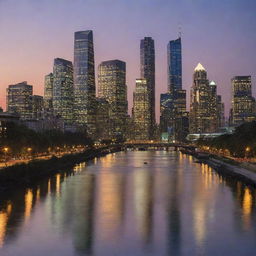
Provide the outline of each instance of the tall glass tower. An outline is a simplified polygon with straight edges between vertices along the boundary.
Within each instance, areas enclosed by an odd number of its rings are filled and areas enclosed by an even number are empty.
[[[172,93],[176,90],[181,90],[182,88],[182,53],[181,42],[181,38],[178,38],[178,39],[170,41],[167,47],[168,61],[168,90],[171,94]]]
[[[94,57],[93,34],[94,33],[90,30],[86,31],[75,32],[74,48],[74,84],[75,106],[75,117],[76,123],[86,128],[88,135],[93,136],[95,133],[95,118],[96,104],[95,81],[95,74]]]
[[[154,40],[150,37],[146,37],[140,41],[140,64],[141,78],[142,78],[146,79],[148,88],[150,107],[150,138],[152,138],[154,134],[155,122],[155,53]]]
[[[54,60],[53,75],[53,109],[54,115],[59,116],[63,119],[65,123],[70,124],[74,123],[73,122],[73,99],[74,101],[73,94],[73,67],[72,62],[62,59],[58,58]]]
[[[126,128],[126,121],[128,113],[127,93],[126,78],[126,63],[122,61],[118,60],[110,60],[102,62],[99,66],[98,73],[98,96],[107,100],[110,105],[111,134],[115,138],[120,138],[124,137],[125,132]]]
[[[51,73],[45,76],[44,89],[44,117],[48,117],[53,115],[53,73]]]

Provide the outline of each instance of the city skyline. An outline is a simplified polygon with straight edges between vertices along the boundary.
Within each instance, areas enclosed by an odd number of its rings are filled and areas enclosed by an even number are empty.
[[[132,106],[132,96],[135,86],[135,79],[139,77],[139,40],[147,36],[153,37],[156,47],[156,115],[159,121],[159,95],[167,90],[167,54],[166,50],[168,42],[177,38],[180,23],[182,27],[183,57],[183,88],[189,91],[192,84],[191,76],[194,68],[198,62],[202,63],[208,71],[209,80],[215,80],[218,85],[218,94],[221,94],[226,105],[226,117],[231,103],[231,77],[242,75],[252,75],[253,96],[256,93],[254,84],[255,72],[253,68],[255,64],[254,54],[252,50],[256,40],[255,36],[248,31],[256,26],[252,19],[251,11],[255,4],[251,1],[242,2],[248,8],[242,9],[240,1],[232,1],[232,6],[230,1],[225,1],[221,6],[226,13],[225,17],[220,18],[219,21],[206,20],[207,15],[214,15],[217,11],[219,5],[204,4],[200,1],[196,1],[193,6],[187,0],[173,6],[177,13],[171,17],[164,9],[171,6],[172,1],[160,1],[167,4],[158,6],[151,2],[133,3],[117,3],[111,7],[112,12],[120,10],[124,17],[117,15],[105,22],[107,33],[99,26],[99,20],[94,16],[87,20],[82,17],[79,8],[86,8],[85,2],[79,1],[75,4],[65,0],[61,6],[56,3],[50,6],[53,10],[49,12],[49,2],[45,1],[39,5],[27,0],[28,5],[22,3],[19,13],[13,13],[13,22],[7,19],[13,1],[0,1],[0,11],[2,23],[1,28],[5,40],[1,39],[0,82],[1,106],[5,107],[5,97],[4,92],[8,85],[26,81],[34,86],[35,94],[43,95],[43,86],[44,76],[51,71],[52,62],[54,58],[63,58],[73,61],[73,35],[75,31],[91,29],[94,31],[95,57],[95,68],[100,62],[111,59],[121,59],[127,63],[127,82],[129,106],[130,111]],[[32,16],[35,20],[36,25],[30,24],[26,27],[26,22],[20,25],[19,20],[23,15],[39,9],[40,13],[39,17]],[[74,17],[75,10],[78,17],[63,29],[61,22],[70,9],[70,18]],[[145,7],[149,11],[145,18],[146,22],[139,23],[138,12]],[[125,24],[123,19],[127,18],[127,13],[124,7],[131,11],[136,7],[135,11],[129,14],[134,16],[134,20]],[[97,7],[102,14],[104,8],[98,3],[88,1],[87,5],[93,10]],[[149,20],[150,16],[160,19],[156,26]],[[56,10],[61,10],[60,20],[53,18]],[[168,29],[161,28],[168,20],[172,22]],[[36,50],[35,46],[42,47],[43,51],[35,54]],[[162,18],[154,11],[154,7],[161,11]],[[222,26],[217,30],[213,28],[222,21]],[[137,23],[142,25],[135,31],[133,26]],[[207,40],[198,36],[206,32]],[[229,28],[229,37],[224,37],[227,28]],[[14,25],[17,32],[10,34]],[[239,21],[235,19],[238,14],[240,15]],[[106,19],[104,12],[101,19]],[[115,25],[119,18],[120,24]],[[186,12],[191,7],[190,14]],[[9,32],[4,28],[9,26]],[[33,42],[28,41],[33,36]],[[38,33],[38,28],[43,33]],[[183,16],[187,13],[188,17]],[[47,43],[50,39],[51,44]],[[42,22],[47,19],[46,23]]]

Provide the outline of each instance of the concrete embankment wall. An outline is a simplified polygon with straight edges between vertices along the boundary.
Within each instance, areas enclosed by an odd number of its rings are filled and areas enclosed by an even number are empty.
[[[206,163],[213,168],[218,172],[225,175],[239,179],[245,182],[256,186],[256,172],[244,168],[240,166],[236,166],[231,164],[225,163],[225,162],[218,159],[212,158],[210,158],[204,161]]]

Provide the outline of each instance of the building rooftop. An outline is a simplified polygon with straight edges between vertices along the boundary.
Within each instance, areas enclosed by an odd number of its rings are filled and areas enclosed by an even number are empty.
[[[198,63],[198,64],[195,69],[194,71],[205,71],[205,69],[201,63]]]

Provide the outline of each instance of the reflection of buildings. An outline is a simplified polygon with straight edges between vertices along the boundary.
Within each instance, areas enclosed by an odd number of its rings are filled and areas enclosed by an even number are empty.
[[[182,230],[181,221],[181,204],[179,194],[183,186],[182,182],[184,177],[183,176],[181,170],[182,166],[180,169],[178,164],[177,166],[177,171],[171,176],[170,177],[170,181],[168,184],[168,191],[167,206],[166,204],[167,210],[167,239],[168,255],[179,255],[180,251]],[[179,164],[183,164],[182,158],[182,154],[179,155],[179,160],[181,161]]]
[[[134,194],[135,212],[138,230],[141,237],[144,242],[148,242],[152,239],[153,225],[153,177],[151,173],[146,170],[141,170],[134,173]]]
[[[114,241],[118,240],[119,236],[119,228],[123,222],[124,212],[124,198],[125,178],[124,174],[108,173],[102,172],[97,178],[97,227],[99,227],[100,232],[98,236],[106,241]],[[104,165],[104,161],[102,164]]]

